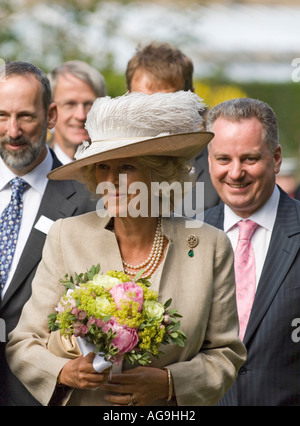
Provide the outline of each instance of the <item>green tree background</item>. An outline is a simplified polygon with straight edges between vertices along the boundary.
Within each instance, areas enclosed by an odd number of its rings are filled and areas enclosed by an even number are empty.
[[[79,59],[87,62],[99,69],[106,79],[108,94],[113,97],[126,93],[125,69],[120,71],[115,65],[115,59],[108,46],[104,46],[101,55],[96,55],[84,46],[84,38],[87,34],[90,22],[100,6],[104,4],[126,6],[137,2],[133,0],[110,2],[103,0],[54,0],[49,2],[33,0],[1,0],[0,9],[0,57],[6,60],[24,60],[32,62],[47,72],[58,64],[71,59]],[[196,86],[207,85],[211,93],[221,93],[220,98],[235,97],[238,92],[250,97],[258,98],[269,103],[274,109],[278,117],[280,129],[280,141],[283,147],[283,153],[285,157],[293,156],[298,158],[299,154],[300,130],[299,110],[300,98],[300,83],[290,81],[285,83],[262,83],[258,82],[238,83],[228,80],[221,72],[202,81],[199,76],[195,76]],[[108,40],[115,32],[118,26],[118,19],[123,19],[116,8],[117,19],[103,19],[99,23]],[[189,40],[182,40],[178,34],[178,47],[184,51],[185,42],[187,45]],[[214,105],[199,92],[209,106]],[[52,15],[51,10],[55,10],[57,15]],[[34,21],[34,26],[27,24]],[[22,25],[24,31],[19,31]],[[38,39],[41,34],[42,42]],[[30,16],[32,21],[27,21]],[[185,0],[184,5],[189,2]],[[197,3],[208,3],[203,1]]]

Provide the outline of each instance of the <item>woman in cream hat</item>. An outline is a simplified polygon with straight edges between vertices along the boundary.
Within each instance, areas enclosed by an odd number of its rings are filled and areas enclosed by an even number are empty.
[[[238,336],[232,249],[226,235],[221,231],[204,224],[178,217],[160,217],[165,197],[160,196],[158,212],[151,210],[153,182],[181,183],[191,178],[189,160],[201,151],[214,135],[200,131],[202,102],[196,95],[190,92],[175,93],[147,95],[138,92],[112,99],[108,97],[96,100],[87,118],[86,127],[92,142],[83,144],[77,154],[77,160],[54,171],[49,175],[50,179],[76,179],[87,184],[91,191],[101,194],[104,207],[89,214],[57,221],[48,234],[42,260],[33,283],[33,295],[24,308],[18,326],[11,334],[7,352],[8,361],[13,372],[41,404],[94,405],[214,405],[232,384],[245,358],[245,349]],[[162,348],[164,354],[148,366],[130,367],[124,364],[122,373],[112,375],[108,382],[106,373],[97,373],[93,367],[94,353],[82,357],[77,344],[62,345],[59,331],[49,333],[47,315],[53,312],[62,294],[60,280],[64,275],[86,270],[99,263],[102,271],[122,270],[133,277],[141,268],[146,276],[151,275],[152,289],[157,291],[162,304],[172,297],[172,305],[182,316],[180,329],[187,335],[185,346],[167,345]],[[131,185],[139,189],[134,192]]]

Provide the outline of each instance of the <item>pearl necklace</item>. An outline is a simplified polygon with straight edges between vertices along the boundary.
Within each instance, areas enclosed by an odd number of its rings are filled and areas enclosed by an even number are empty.
[[[124,272],[129,275],[133,276],[140,270],[144,267],[144,271],[143,276],[147,272],[146,276],[151,276],[157,267],[160,261],[163,251],[164,236],[161,230],[161,218],[159,218],[155,235],[151,251],[148,257],[145,261],[138,265],[132,265],[127,263],[122,259],[124,267]],[[128,270],[131,269],[132,271]]]

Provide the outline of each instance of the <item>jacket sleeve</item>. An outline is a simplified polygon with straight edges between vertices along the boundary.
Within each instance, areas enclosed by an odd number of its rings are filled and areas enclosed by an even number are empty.
[[[48,314],[55,312],[55,308],[64,290],[63,286],[59,283],[59,279],[65,275],[64,263],[59,240],[59,232],[61,220],[57,220],[52,227],[47,237],[43,252],[43,256],[32,284],[32,296],[24,307],[17,327],[10,333],[6,353],[7,360],[12,371],[19,379],[29,391],[41,404],[46,405],[49,403],[56,387],[57,377],[64,364],[70,360],[67,358],[59,357],[47,350],[47,344],[49,339],[48,322]]]

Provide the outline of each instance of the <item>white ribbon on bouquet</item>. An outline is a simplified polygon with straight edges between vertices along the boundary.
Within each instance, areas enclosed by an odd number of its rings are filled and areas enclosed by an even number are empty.
[[[98,352],[95,357],[93,361],[93,368],[99,373],[112,366],[111,362],[105,360],[104,355]],[[88,353],[92,352],[96,352],[95,351],[96,346],[94,344],[87,342],[84,338],[78,337],[76,337],[77,342],[79,346],[81,352],[85,357]]]

